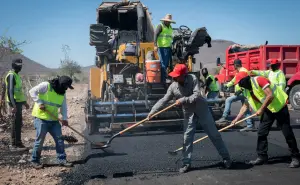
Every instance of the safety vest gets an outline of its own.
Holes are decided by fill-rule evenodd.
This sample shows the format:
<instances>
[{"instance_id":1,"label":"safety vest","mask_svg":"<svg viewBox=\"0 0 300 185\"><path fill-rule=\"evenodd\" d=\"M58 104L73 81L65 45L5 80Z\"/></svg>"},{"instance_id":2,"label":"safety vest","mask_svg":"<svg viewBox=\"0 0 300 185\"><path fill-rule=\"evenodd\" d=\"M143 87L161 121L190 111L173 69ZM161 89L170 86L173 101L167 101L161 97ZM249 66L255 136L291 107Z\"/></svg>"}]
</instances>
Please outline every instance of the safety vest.
<instances>
[{"instance_id":1,"label":"safety vest","mask_svg":"<svg viewBox=\"0 0 300 185\"><path fill-rule=\"evenodd\" d=\"M273 83L280 87L284 90L285 90L286 86L286 79L284 73L280 70L273 71L271 70L261 71L257 70L253 70L252 72L254 75L266 77L267 78Z\"/></svg>"},{"instance_id":2,"label":"safety vest","mask_svg":"<svg viewBox=\"0 0 300 185\"><path fill-rule=\"evenodd\" d=\"M207 81L209 77L210 79L211 77L212 81L209 86L210 87L208 87L210 91L215 91L213 92L219 91L219 89L216 81L214 76L213 76L209 74L206 78Z\"/></svg>"},{"instance_id":3,"label":"safety vest","mask_svg":"<svg viewBox=\"0 0 300 185\"><path fill-rule=\"evenodd\" d=\"M26 101L26 97L24 93L23 92L22 85L22 81L19 75L20 74L15 73L14 71L10 70L6 76L5 78L6 90L6 101L9 102L8 93L9 93L9 89L7 88L8 86L8 76L12 74L14 75L15 82L14 91L14 98L16 102L24 102ZM11 85L13 85L12 83Z\"/></svg>"},{"instance_id":4,"label":"safety vest","mask_svg":"<svg viewBox=\"0 0 300 185\"><path fill-rule=\"evenodd\" d=\"M227 85L227 87L232 87L230 86L234 85L236 78L235 80L235 76ZM246 68L242 67L239 69L239 72L247 72L249 75L249 72ZM239 91L240 90L242 89L240 87L237 83L235 86L235 92Z\"/></svg>"},{"instance_id":5,"label":"safety vest","mask_svg":"<svg viewBox=\"0 0 300 185\"><path fill-rule=\"evenodd\" d=\"M161 23L162 29L162 30L157 39L157 46L160 47L171 47L173 40L173 30L171 26L168 27Z\"/></svg>"},{"instance_id":6,"label":"safety vest","mask_svg":"<svg viewBox=\"0 0 300 185\"><path fill-rule=\"evenodd\" d=\"M60 95L55 92L50 85L50 83L49 82L47 92L43 94L38 94L38 97L39 101L45 105L46 110L47 110L55 117L53 117L44 111L40 109L38 104L36 103L35 103L33 108L32 115L33 116L40 119L44 120L48 120L48 121L52 120L57 121L58 119L58 109L61 107L64 100L64 95Z\"/></svg>"},{"instance_id":7,"label":"safety vest","mask_svg":"<svg viewBox=\"0 0 300 185\"><path fill-rule=\"evenodd\" d=\"M257 77L251 77L251 81L252 91L259 101L259 103L257 100L253 99L251 95L249 90L245 89L243 91L243 95L247 98L248 102L253 110L256 112L262 105L265 100L266 96L263 89L259 86L257 81ZM270 82L270 87L272 91L274 98L267 108L273 113L279 112L286 104L287 98L288 100L288 95L280 88L278 88L275 84L271 83Z\"/></svg>"}]
</instances>

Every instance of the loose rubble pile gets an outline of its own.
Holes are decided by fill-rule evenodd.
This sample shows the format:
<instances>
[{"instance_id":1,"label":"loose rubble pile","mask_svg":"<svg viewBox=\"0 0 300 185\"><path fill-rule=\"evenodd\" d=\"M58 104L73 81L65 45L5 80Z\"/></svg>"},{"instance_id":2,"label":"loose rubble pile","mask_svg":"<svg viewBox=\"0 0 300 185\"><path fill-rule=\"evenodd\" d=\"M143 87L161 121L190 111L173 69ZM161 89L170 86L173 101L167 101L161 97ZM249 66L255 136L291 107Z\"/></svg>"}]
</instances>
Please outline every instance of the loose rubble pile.
<instances>
[{"instance_id":1,"label":"loose rubble pile","mask_svg":"<svg viewBox=\"0 0 300 185\"><path fill-rule=\"evenodd\" d=\"M0 131L0 184L14 185L39 184L58 184L62 175L70 170L69 168L53 166L54 167L47 167L37 171L30 166L30 160L32 149L28 152L22 153L10 152L8 149L10 134L10 129L9 118L5 116L1 120L1 125L5 124ZM77 130L82 131L85 127L83 116L84 112L82 107L86 100L85 92L87 92L87 84L74 84L74 90L67 91L67 99L69 124ZM23 110L23 116L22 139L24 143L27 147L32 148L35 138L35 131L33 126L33 122L31 114L31 110ZM67 127L62 128L63 135L74 135L78 141L75 145L71 145L66 142L65 141L66 151L69 160L73 160L80 156L84 146L84 140L79 136ZM48 163L54 162L56 156L54 139L48 134L45 140L42 155L43 156L42 161Z\"/></svg>"}]
</instances>

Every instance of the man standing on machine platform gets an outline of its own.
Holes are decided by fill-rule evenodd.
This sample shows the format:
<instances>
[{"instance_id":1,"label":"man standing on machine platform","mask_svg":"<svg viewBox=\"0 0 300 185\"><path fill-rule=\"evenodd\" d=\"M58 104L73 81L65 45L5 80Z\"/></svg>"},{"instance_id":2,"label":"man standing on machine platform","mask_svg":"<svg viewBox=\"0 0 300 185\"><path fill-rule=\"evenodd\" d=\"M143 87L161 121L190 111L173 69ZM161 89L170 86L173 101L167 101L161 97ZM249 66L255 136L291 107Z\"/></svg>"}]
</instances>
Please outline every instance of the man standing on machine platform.
<instances>
[{"instance_id":1,"label":"man standing on machine platform","mask_svg":"<svg viewBox=\"0 0 300 185\"><path fill-rule=\"evenodd\" d=\"M167 14L162 20L161 18L162 23L157 26L154 37L154 50L157 51L160 59L161 67L161 80L164 84L166 81L167 75L167 71L166 71L172 58L172 50L173 34L173 30L171 26L171 23L176 23L172 20L172 16L171 14Z\"/></svg>"}]
</instances>

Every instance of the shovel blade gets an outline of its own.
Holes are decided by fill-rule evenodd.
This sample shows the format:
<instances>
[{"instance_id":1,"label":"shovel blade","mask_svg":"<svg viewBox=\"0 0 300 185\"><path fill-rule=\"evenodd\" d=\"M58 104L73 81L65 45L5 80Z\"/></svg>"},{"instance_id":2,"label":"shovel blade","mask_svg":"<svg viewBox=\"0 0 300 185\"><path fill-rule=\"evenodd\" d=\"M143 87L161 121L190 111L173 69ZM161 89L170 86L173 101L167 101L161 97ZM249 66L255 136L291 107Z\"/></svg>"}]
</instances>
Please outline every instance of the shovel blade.
<instances>
[{"instance_id":1,"label":"shovel blade","mask_svg":"<svg viewBox=\"0 0 300 185\"><path fill-rule=\"evenodd\" d=\"M91 143L91 149L104 149L109 147L110 146L104 143Z\"/></svg>"},{"instance_id":2,"label":"shovel blade","mask_svg":"<svg viewBox=\"0 0 300 185\"><path fill-rule=\"evenodd\" d=\"M177 152L175 151L168 151L168 155L169 154L173 156L176 156L177 154Z\"/></svg>"}]
</instances>

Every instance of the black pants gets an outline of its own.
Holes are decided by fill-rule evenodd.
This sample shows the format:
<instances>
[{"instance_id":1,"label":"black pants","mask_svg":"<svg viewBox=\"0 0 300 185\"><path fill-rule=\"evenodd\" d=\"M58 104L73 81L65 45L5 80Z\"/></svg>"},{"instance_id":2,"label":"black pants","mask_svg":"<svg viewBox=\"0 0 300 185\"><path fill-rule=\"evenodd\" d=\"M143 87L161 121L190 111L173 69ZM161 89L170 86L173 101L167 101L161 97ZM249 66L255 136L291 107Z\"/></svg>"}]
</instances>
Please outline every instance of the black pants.
<instances>
[{"instance_id":1,"label":"black pants","mask_svg":"<svg viewBox=\"0 0 300 185\"><path fill-rule=\"evenodd\" d=\"M22 107L23 103L16 103L16 109L17 107L16 113L12 113L11 118L11 145L16 146L21 144L22 143L21 136L21 129L23 124L22 123Z\"/></svg>"},{"instance_id":2,"label":"black pants","mask_svg":"<svg viewBox=\"0 0 300 185\"><path fill-rule=\"evenodd\" d=\"M259 127L258 131L257 150L258 155L264 157L262 156L267 156L268 146L268 144L267 137L274 121L277 120L277 123L283 134L285 138L292 156L293 157L298 157L299 155L299 151L298 149L296 140L292 129L290 125L290 115L287 106L284 106L279 112L275 113L273 113L267 109L264 112L261 118Z\"/></svg>"}]
</instances>

